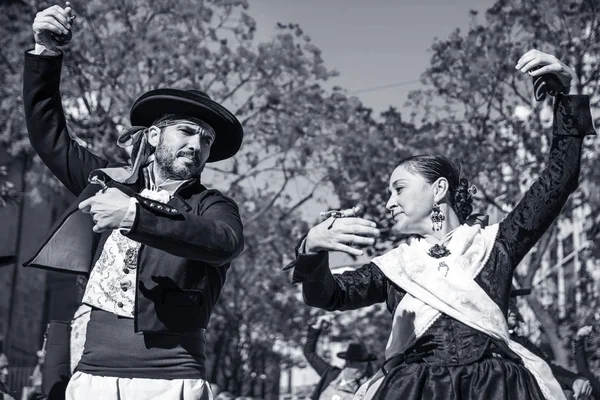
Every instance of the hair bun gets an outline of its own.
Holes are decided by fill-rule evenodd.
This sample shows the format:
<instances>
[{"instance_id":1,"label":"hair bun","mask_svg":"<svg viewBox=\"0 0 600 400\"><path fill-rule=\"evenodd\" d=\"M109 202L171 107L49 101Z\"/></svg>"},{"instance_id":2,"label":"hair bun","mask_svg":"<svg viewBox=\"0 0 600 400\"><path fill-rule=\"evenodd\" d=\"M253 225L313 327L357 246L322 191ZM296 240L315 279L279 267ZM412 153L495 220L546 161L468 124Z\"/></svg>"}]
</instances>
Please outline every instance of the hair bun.
<instances>
[{"instance_id":1,"label":"hair bun","mask_svg":"<svg viewBox=\"0 0 600 400\"><path fill-rule=\"evenodd\" d=\"M454 206L461 223L465 221L471 214L473 210L473 196L477 191L474 186L470 186L468 180L464 178L461 178L455 192L454 199Z\"/></svg>"}]
</instances>

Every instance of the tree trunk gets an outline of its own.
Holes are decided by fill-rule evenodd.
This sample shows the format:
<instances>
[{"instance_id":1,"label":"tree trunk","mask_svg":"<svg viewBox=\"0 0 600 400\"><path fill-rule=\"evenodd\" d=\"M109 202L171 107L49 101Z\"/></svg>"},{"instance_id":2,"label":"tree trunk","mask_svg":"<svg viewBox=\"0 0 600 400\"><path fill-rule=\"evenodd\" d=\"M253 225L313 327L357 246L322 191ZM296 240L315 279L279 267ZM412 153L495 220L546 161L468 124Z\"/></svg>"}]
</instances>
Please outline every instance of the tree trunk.
<instances>
[{"instance_id":1,"label":"tree trunk","mask_svg":"<svg viewBox=\"0 0 600 400\"><path fill-rule=\"evenodd\" d=\"M552 315L546 310L544 308L536 298L532 296L527 301L536 316L548 338L549 344L553 351L555 358L555 362L565 367L569 367L569 354L558 334L558 325Z\"/></svg>"}]
</instances>

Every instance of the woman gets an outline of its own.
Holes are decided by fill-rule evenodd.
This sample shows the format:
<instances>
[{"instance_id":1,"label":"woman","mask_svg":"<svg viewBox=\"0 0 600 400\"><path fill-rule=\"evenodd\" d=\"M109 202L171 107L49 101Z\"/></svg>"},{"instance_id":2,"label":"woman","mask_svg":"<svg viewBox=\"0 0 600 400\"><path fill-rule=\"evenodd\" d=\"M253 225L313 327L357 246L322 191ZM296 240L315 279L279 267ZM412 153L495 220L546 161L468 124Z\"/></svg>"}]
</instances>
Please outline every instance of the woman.
<instances>
[{"instance_id":1,"label":"woman","mask_svg":"<svg viewBox=\"0 0 600 400\"><path fill-rule=\"evenodd\" d=\"M515 208L501 223L482 228L478 225L463 224L472 211L472 192L467 181L460 178L458 170L443 156L417 156L403 160L393 172L390 179L391 196L386 206L395 222L394 230L409 238L396 248L355 271L333 276L328 267L328 251L340 251L359 256L363 252L351 246L371 245L379 233L374 222L359 218L331 218L312 228L299 248L295 263L294 282L302 282L305 301L310 305L328 310L354 309L385 301L393 315L393 326L386 350L386 362L371 381L359 389L356 397L384 399L564 399L564 395L546 363L509 338L506 316L514 269L557 217L570 194L577 188L583 137L594 133L587 96L560 95L556 98L553 137L548 166ZM520 58L515 68L534 77L553 72L573 94L576 80L575 73L553 56L532 49Z\"/></svg>"}]
</instances>

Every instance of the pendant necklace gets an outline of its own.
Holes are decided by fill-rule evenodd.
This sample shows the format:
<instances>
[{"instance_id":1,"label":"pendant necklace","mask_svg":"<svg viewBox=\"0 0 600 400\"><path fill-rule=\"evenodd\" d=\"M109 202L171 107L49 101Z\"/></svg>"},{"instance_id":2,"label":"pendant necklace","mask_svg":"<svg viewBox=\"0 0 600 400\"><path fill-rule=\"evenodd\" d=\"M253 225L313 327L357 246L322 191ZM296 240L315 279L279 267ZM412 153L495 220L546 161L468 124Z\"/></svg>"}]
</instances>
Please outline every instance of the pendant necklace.
<instances>
[{"instance_id":1,"label":"pendant necklace","mask_svg":"<svg viewBox=\"0 0 600 400\"><path fill-rule=\"evenodd\" d=\"M437 259L449 256L451 253L449 249L444 245L451 239L453 234L455 230L454 230L445 235L442 239L440 244L436 244L431 247L426 253L431 257ZM449 270L449 266L442 260L438 265L438 271L444 270L444 277L446 277Z\"/></svg>"}]
</instances>

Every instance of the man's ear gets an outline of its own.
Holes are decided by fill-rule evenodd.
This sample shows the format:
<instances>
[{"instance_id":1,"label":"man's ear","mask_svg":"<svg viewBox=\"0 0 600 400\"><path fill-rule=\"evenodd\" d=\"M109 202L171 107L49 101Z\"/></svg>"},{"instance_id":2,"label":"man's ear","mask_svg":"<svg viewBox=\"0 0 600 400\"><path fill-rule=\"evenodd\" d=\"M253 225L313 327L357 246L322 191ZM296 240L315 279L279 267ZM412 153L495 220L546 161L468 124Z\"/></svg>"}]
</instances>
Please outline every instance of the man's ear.
<instances>
[{"instance_id":1,"label":"man's ear","mask_svg":"<svg viewBox=\"0 0 600 400\"><path fill-rule=\"evenodd\" d=\"M159 142L161 133L161 129L153 125L148 129L147 138L148 142L152 147L156 148Z\"/></svg>"},{"instance_id":2,"label":"man's ear","mask_svg":"<svg viewBox=\"0 0 600 400\"><path fill-rule=\"evenodd\" d=\"M449 184L446 178L442 177L441 177L436 180L432 186L433 187L434 201L438 203L439 203L445 198L449 191Z\"/></svg>"}]
</instances>

